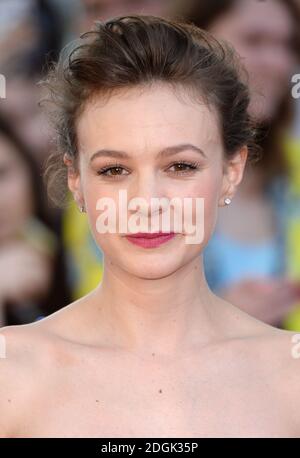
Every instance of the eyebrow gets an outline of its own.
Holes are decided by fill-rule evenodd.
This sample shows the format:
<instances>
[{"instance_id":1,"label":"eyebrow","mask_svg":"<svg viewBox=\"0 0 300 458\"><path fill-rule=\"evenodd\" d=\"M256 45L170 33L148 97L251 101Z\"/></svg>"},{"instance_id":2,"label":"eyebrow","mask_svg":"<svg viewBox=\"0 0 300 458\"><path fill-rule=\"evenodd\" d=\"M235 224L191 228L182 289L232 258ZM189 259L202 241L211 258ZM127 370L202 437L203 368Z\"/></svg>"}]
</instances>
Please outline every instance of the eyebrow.
<instances>
[{"instance_id":1,"label":"eyebrow","mask_svg":"<svg viewBox=\"0 0 300 458\"><path fill-rule=\"evenodd\" d=\"M196 152L200 154L204 157L207 158L207 157L203 150L195 145L187 143L185 144L181 144L167 147L160 151L157 156L160 157L168 157L170 156L186 150L191 150ZM113 157L123 159L127 159L131 157L125 152L116 150L108 149L102 149L95 152L91 157L90 161L92 161L96 158L101 157Z\"/></svg>"}]
</instances>

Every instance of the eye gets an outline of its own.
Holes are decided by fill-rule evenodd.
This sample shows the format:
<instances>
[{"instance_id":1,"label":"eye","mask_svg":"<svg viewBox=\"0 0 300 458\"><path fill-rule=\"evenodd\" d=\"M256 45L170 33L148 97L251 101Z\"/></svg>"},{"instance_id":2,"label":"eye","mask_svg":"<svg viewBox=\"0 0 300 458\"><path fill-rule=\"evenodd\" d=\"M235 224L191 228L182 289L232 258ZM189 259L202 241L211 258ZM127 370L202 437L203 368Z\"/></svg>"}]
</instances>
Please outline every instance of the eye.
<instances>
[{"instance_id":1,"label":"eye","mask_svg":"<svg viewBox=\"0 0 300 458\"><path fill-rule=\"evenodd\" d=\"M199 167L200 164L196 162L188 162L183 161L179 162L172 163L168 170L172 169L170 168L175 168L175 170L171 170L172 173L179 174L184 174L192 172L197 170L201 167Z\"/></svg>"},{"instance_id":2,"label":"eye","mask_svg":"<svg viewBox=\"0 0 300 458\"><path fill-rule=\"evenodd\" d=\"M96 173L99 175L101 175L106 176L110 178L115 178L124 175L123 171L124 171L128 172L119 164L112 164L114 165L109 165L102 168Z\"/></svg>"}]
</instances>

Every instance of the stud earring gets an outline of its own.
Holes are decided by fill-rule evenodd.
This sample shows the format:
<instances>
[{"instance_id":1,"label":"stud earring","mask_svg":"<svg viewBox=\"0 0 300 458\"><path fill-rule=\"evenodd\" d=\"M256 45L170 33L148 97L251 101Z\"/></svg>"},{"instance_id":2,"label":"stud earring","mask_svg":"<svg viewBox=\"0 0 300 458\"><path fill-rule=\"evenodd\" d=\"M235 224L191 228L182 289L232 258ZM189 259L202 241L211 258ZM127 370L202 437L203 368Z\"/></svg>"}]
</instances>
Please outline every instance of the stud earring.
<instances>
[{"instance_id":1,"label":"stud earring","mask_svg":"<svg viewBox=\"0 0 300 458\"><path fill-rule=\"evenodd\" d=\"M83 204L81 207L80 205L80 211L81 213L85 212L85 208Z\"/></svg>"},{"instance_id":2,"label":"stud earring","mask_svg":"<svg viewBox=\"0 0 300 458\"><path fill-rule=\"evenodd\" d=\"M231 203L231 199L228 197L224 199L224 203L227 205L229 205Z\"/></svg>"}]
</instances>

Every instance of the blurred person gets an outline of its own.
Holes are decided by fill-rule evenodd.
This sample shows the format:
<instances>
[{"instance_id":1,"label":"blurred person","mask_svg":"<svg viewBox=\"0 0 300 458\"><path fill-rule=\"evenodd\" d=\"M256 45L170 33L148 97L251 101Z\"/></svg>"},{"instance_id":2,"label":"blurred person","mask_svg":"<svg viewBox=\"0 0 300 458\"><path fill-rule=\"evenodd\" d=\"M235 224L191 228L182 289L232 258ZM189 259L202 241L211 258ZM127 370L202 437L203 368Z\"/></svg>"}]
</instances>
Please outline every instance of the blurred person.
<instances>
[{"instance_id":1,"label":"blurred person","mask_svg":"<svg viewBox=\"0 0 300 458\"><path fill-rule=\"evenodd\" d=\"M31 12L32 12L33 0L2 0L0 3L0 67L2 72L7 71L12 67L19 68L24 65L24 61L21 56L29 55L28 54L32 48L36 43L36 34L33 27Z\"/></svg>"},{"instance_id":2,"label":"blurred person","mask_svg":"<svg viewBox=\"0 0 300 458\"><path fill-rule=\"evenodd\" d=\"M42 95L41 89L38 85L39 78L33 79L23 75L19 76L14 75L6 79L6 98L1 100L0 109L3 114L9 121L16 131L18 135L30 150L31 150L37 164L42 165L47 157L51 154L53 133L49 127L44 115L37 105Z\"/></svg>"},{"instance_id":3,"label":"blurred person","mask_svg":"<svg viewBox=\"0 0 300 458\"><path fill-rule=\"evenodd\" d=\"M68 299L67 288L64 284L64 267L61 263L63 259L59 240L55 232L55 223L51 221L47 213L43 196L44 194L39 169L27 148L17 136L4 118L0 114L0 320L1 326L9 324L21 324L32 321L64 305Z\"/></svg>"},{"instance_id":4,"label":"blurred person","mask_svg":"<svg viewBox=\"0 0 300 458\"><path fill-rule=\"evenodd\" d=\"M56 60L61 47L63 36L63 27L61 15L55 5L49 0L1 0L0 5L0 65L1 71L9 77L18 74L26 75L32 77L43 73L45 63L48 58Z\"/></svg>"},{"instance_id":5,"label":"blurred person","mask_svg":"<svg viewBox=\"0 0 300 458\"><path fill-rule=\"evenodd\" d=\"M158 16L167 17L170 11L172 4L172 0L165 0L163 1L159 0L81 0L82 8L82 12L79 17L78 32L84 32L91 29L95 20L99 19L104 20L118 15L129 14L150 14Z\"/></svg>"},{"instance_id":6,"label":"blurred person","mask_svg":"<svg viewBox=\"0 0 300 458\"><path fill-rule=\"evenodd\" d=\"M300 13L294 0L267 0L194 0L177 3L177 14L200 27L208 30L218 38L229 42L240 55L245 65L251 94L250 113L260 124L261 136L260 143L263 153L262 160L246 168L243 182L229 208L220 212L216 231L206 250L204 257L208 280L212 288L220 295L258 318L271 324L300 330L298 294L300 283L300 256L296 256L300 239L299 225L300 217L300 192L294 190L292 175L296 168L289 163L300 155L300 143L291 138L289 130L293 116L293 100L291 96L291 77L299 66L300 48ZM293 147L293 154L288 153Z\"/></svg>"},{"instance_id":7,"label":"blurred person","mask_svg":"<svg viewBox=\"0 0 300 458\"><path fill-rule=\"evenodd\" d=\"M104 254L104 273L102 281L92 292L49 316L29 325L3 327L0 331L1 338L5 340L8 357L1 358L0 437L300 437L300 402L298 394L300 378L298 334L268 325L214 294L206 282L202 259L203 250L214 230L218 212L234 195L242 180L246 161L255 158L255 132L248 111L250 98L248 87L240 80L239 61L230 49L199 28L157 17L133 15L97 23L93 31L80 39L70 53L63 53L46 82L49 91L48 102L55 107L58 150L48 173L49 192L60 190L62 200L68 187L79 209L87 214L93 238ZM204 220L191 210L194 224L204 224L204 238L188 244L186 225L175 228L169 218L168 230L161 226L153 232L152 219L168 210L168 206L151 209L152 198L204 199ZM99 209L98 202L103 197L110 199L107 204L118 227L115 231L104 232L98 228ZM119 195L123 189L130 200L121 213ZM136 221L139 233L129 224L118 225L125 216ZM147 203L132 206L136 197Z\"/></svg>"},{"instance_id":8,"label":"blurred person","mask_svg":"<svg viewBox=\"0 0 300 458\"><path fill-rule=\"evenodd\" d=\"M41 96L38 82L45 71L49 62L56 60L62 45L63 35L63 26L61 16L49 0L0 0L0 23L1 27L0 38L0 71L6 77L7 97L1 101L1 110L14 126L19 135L35 155L37 161L41 164L51 151L51 133L45 122L42 114L38 107L38 101Z\"/></svg>"}]
</instances>

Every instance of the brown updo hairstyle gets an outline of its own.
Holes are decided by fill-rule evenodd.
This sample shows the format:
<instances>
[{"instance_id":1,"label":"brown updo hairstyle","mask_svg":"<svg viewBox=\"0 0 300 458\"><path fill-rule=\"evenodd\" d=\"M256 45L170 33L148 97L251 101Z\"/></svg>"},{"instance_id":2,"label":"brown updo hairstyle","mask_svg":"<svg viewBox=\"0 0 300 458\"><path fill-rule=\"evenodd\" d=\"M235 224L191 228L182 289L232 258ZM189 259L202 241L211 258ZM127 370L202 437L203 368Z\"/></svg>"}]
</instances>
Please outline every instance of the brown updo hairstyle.
<instances>
[{"instance_id":1,"label":"brown updo hairstyle","mask_svg":"<svg viewBox=\"0 0 300 458\"><path fill-rule=\"evenodd\" d=\"M75 168L78 151L76 128L76 121L88 101L95 95L110 96L116 90L148 85L154 82L165 82L175 89L179 86L193 91L193 100L198 94L200 100L217 111L221 131L225 158L230 159L242 146L247 145L249 149L248 159L255 160L261 155L255 144L256 129L248 114L249 96L248 88L241 76L244 71L239 59L230 46L216 39L212 35L188 22L164 19L159 17L142 15L118 16L105 22L96 21L93 29L81 35L79 39L73 41L62 50L58 62L51 64L47 77L41 84L47 89L47 97L40 103L47 102L48 110L56 132L55 138L57 152L47 160L45 175L49 195L54 202L60 205L65 201L67 186L67 170L63 160L65 152L73 159Z\"/></svg>"}]
</instances>

